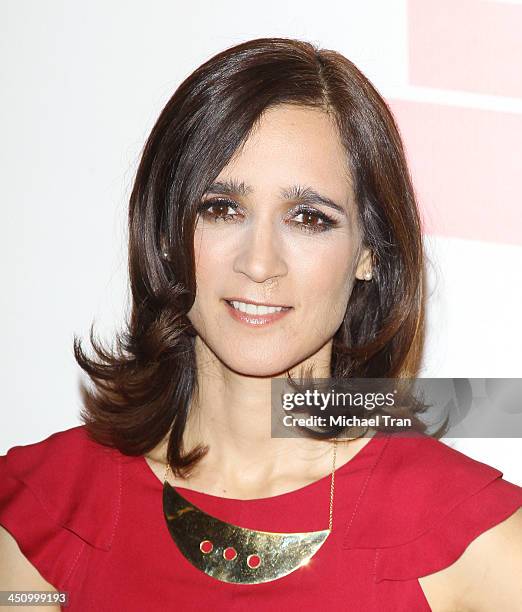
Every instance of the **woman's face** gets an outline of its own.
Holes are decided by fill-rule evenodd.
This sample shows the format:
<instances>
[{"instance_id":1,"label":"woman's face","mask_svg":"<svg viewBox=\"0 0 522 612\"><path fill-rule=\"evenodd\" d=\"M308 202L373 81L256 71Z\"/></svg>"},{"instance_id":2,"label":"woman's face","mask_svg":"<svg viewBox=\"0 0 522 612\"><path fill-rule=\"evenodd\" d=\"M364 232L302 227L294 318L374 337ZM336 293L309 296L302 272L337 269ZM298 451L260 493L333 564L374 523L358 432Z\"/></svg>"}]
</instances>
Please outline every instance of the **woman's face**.
<instances>
[{"instance_id":1,"label":"woman's face","mask_svg":"<svg viewBox=\"0 0 522 612\"><path fill-rule=\"evenodd\" d=\"M204 196L203 203L208 209L200 211L194 237L197 289L195 302L188 315L202 342L228 368L242 374L252 376L275 376L301 364L329 362L332 338L342 322L355 277L362 279L370 267L369 252L362 248L351 181L347 173L346 156L334 124L325 112L315 109L286 105L269 109L244 145L218 176L213 186ZM237 312L227 300L291 307L283 314L267 319L262 312Z\"/></svg>"}]
</instances>

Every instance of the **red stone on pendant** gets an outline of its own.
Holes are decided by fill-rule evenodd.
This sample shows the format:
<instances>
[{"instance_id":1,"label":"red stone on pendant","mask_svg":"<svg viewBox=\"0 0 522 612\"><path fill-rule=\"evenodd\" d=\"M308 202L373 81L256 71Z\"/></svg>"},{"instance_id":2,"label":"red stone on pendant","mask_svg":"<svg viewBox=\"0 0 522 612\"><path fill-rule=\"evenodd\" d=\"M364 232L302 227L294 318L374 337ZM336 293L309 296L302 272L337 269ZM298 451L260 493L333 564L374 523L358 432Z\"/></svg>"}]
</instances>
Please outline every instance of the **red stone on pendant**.
<instances>
[{"instance_id":1,"label":"red stone on pendant","mask_svg":"<svg viewBox=\"0 0 522 612\"><path fill-rule=\"evenodd\" d=\"M259 555L253 554L249 555L247 559L247 563L249 567L254 569L258 567L261 563L261 559Z\"/></svg>"},{"instance_id":2,"label":"red stone on pendant","mask_svg":"<svg viewBox=\"0 0 522 612\"><path fill-rule=\"evenodd\" d=\"M200 543L200 550L204 553L209 553L213 550L213 546L212 542L208 540L205 540Z\"/></svg>"},{"instance_id":3,"label":"red stone on pendant","mask_svg":"<svg viewBox=\"0 0 522 612\"><path fill-rule=\"evenodd\" d=\"M224 550L223 555L226 560L232 560L236 558L237 554L236 550L232 547L228 547Z\"/></svg>"}]
</instances>

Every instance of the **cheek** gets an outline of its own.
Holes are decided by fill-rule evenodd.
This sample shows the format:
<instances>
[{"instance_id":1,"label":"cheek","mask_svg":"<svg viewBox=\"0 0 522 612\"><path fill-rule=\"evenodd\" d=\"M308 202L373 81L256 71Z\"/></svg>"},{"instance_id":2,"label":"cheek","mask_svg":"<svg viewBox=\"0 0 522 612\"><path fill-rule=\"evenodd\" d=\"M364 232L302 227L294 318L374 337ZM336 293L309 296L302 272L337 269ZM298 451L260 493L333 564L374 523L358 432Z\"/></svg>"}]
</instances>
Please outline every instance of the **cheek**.
<instances>
[{"instance_id":1,"label":"cheek","mask_svg":"<svg viewBox=\"0 0 522 612\"><path fill-rule=\"evenodd\" d=\"M198 286L198 293L201 292L201 295L214 294L219 283L230 274L232 265L230 255L232 246L231 241L226 239L221 232L201 229L196 229L194 237L194 250L195 256L196 278Z\"/></svg>"},{"instance_id":2,"label":"cheek","mask_svg":"<svg viewBox=\"0 0 522 612\"><path fill-rule=\"evenodd\" d=\"M353 283L355 271L355 264L354 260L355 246L352 238L345 235L339 235L334 239L325 240L322 244L317 240L314 250L305 256L296 257L297 279L307 301L315 303L318 310L323 311L327 309L337 311L345 309Z\"/></svg>"},{"instance_id":3,"label":"cheek","mask_svg":"<svg viewBox=\"0 0 522 612\"><path fill-rule=\"evenodd\" d=\"M201 229L196 228L194 235L194 249L196 273L196 278L206 278L212 275L213 272L213 268L220 259L214 251L218 245L215 240L212 240L212 234Z\"/></svg>"},{"instance_id":4,"label":"cheek","mask_svg":"<svg viewBox=\"0 0 522 612\"><path fill-rule=\"evenodd\" d=\"M220 260L215 255L211 244L209 244L209 234L196 229L194 236L194 250L195 264L196 286L196 295L194 303L188 314L188 317L192 323L199 327L203 316L201 312L205 310L205 305L209 300L208 296L212 293L213 289L212 282L216 280L217 264Z\"/></svg>"}]
</instances>

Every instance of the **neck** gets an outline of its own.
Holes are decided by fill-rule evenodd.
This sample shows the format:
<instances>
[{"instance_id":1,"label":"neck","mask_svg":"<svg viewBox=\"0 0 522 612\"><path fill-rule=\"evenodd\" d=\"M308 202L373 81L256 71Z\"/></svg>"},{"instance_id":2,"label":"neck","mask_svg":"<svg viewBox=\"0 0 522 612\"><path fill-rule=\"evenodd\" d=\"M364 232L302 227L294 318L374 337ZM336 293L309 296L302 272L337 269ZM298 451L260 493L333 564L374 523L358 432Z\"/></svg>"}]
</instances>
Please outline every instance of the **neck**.
<instances>
[{"instance_id":1,"label":"neck","mask_svg":"<svg viewBox=\"0 0 522 612\"><path fill-rule=\"evenodd\" d=\"M208 445L209 450L196 469L195 473L205 473L214 482L219 481L222 489L236 487L253 488L261 482L272 482L298 474L305 482L331 470L331 446L329 442L303 438L271 438L271 377L246 376L231 370L218 360L209 348L197 336L196 341L196 353L198 377L198 391L191 406L184 437L185 451L199 444ZM305 367L314 365L314 377L328 377L330 370L331 341L311 358L290 370L291 376L298 377ZM279 377L286 376L284 371Z\"/></svg>"}]
</instances>

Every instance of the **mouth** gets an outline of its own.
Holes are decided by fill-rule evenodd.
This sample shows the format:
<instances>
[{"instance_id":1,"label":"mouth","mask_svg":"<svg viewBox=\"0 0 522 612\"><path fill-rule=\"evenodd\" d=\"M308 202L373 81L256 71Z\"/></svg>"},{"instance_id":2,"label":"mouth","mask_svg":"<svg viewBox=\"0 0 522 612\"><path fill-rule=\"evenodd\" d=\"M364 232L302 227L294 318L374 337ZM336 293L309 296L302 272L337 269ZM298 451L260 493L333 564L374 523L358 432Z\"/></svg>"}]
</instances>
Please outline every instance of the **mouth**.
<instances>
[{"instance_id":1,"label":"mouth","mask_svg":"<svg viewBox=\"0 0 522 612\"><path fill-rule=\"evenodd\" d=\"M279 305L271 305L248 302L232 299L224 299L228 311L234 319L240 322L245 323L251 326L264 326L279 320L288 314L292 307Z\"/></svg>"}]
</instances>

